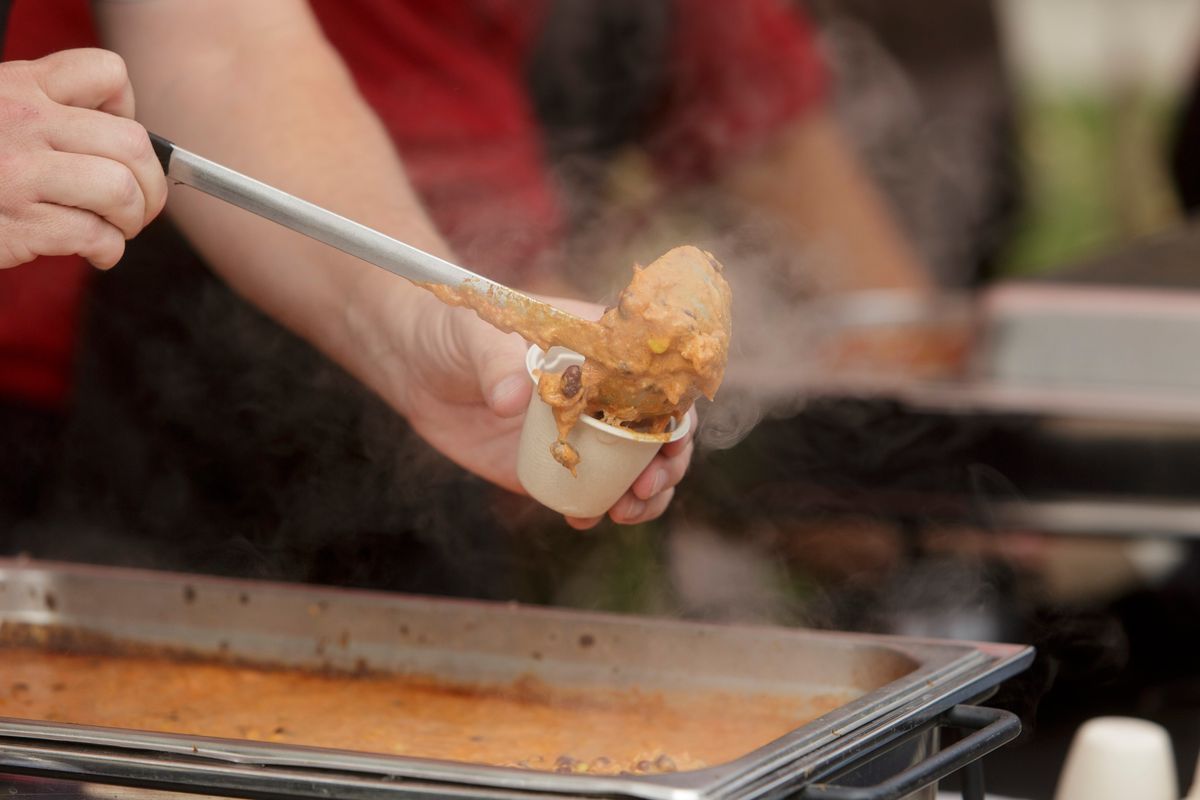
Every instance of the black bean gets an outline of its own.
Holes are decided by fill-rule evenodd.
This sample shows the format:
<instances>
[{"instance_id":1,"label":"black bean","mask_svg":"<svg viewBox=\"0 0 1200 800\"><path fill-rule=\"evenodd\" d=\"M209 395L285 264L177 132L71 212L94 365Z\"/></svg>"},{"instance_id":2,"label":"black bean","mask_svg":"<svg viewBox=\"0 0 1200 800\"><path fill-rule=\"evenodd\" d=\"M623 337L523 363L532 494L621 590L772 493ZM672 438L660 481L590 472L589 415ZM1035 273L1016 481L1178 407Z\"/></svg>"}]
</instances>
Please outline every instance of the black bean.
<instances>
[{"instance_id":1,"label":"black bean","mask_svg":"<svg viewBox=\"0 0 1200 800\"><path fill-rule=\"evenodd\" d=\"M564 371L562 376L561 389L562 395L568 398L572 398L580 391L582 377L580 365L570 365Z\"/></svg>"}]
</instances>

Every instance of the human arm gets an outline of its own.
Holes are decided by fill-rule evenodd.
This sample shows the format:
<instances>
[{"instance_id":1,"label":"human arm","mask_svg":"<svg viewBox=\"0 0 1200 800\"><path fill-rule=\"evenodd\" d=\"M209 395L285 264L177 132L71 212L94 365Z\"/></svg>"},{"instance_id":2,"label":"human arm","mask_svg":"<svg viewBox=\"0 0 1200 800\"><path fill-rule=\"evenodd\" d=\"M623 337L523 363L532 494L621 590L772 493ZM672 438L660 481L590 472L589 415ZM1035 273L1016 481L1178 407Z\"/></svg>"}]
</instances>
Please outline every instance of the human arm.
<instances>
[{"instance_id":1,"label":"human arm","mask_svg":"<svg viewBox=\"0 0 1200 800\"><path fill-rule=\"evenodd\" d=\"M853 152L831 109L832 80L821 53L817 32L805 14L787 0L744 0L734 5L715 0L677 0L687 12L678 19L670 45L672 57L661 100L647 132L648 150L671 188L702 182L717 188L735 213L758 230L769 231L778 252L790 255L794 286L808 293L835 293L874 288L926 288L930 281L921 262L894 221L892 213Z\"/></svg>"},{"instance_id":2,"label":"human arm","mask_svg":"<svg viewBox=\"0 0 1200 800\"><path fill-rule=\"evenodd\" d=\"M161 211L168 191L144 129L133 120L134 98L123 61L113 53L95 49L61 51L37 60L0 63L0 268L13 267L44 255L82 255L99 268L110 268L120 259L127 239L135 235Z\"/></svg>"},{"instance_id":3,"label":"human arm","mask_svg":"<svg viewBox=\"0 0 1200 800\"><path fill-rule=\"evenodd\" d=\"M423 212L387 135L357 92L341 60L325 40L306 4L297 0L211 0L201 5L185 0L146 0L136 3L98 2L97 16L107 43L126 55L142 102L142 118L148 126L183 146L434 253L448 257L448 249ZM463 466L504 487L520 491L515 478L516 435L531 386L523 371L524 346L518 338L503 336L466 311L443 306L428 293L364 263L184 188L174 193L169 212L212 267L242 295L318 347L390 403L426 440ZM639 514L622 515L620 502L612 516L634 522Z\"/></svg>"},{"instance_id":4,"label":"human arm","mask_svg":"<svg viewBox=\"0 0 1200 800\"><path fill-rule=\"evenodd\" d=\"M823 293L841 293L859 290L894 289L924 292L933 288L930 274L896 222L891 210L849 146L836 120L823 108L792 122L754 153L733 163L722 177L724 187L748 213L773 221L773 228L791 247L816 255L802 264L805 282L815 286Z\"/></svg>"}]
</instances>

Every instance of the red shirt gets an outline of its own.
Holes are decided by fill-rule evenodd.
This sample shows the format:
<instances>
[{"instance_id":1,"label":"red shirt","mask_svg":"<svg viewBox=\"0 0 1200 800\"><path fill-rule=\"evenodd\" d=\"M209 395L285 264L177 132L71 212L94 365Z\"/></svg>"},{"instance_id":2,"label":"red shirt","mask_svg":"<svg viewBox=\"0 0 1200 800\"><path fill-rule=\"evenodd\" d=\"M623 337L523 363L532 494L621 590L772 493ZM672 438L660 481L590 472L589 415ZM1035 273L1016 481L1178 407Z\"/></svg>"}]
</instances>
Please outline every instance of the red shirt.
<instances>
[{"instance_id":1,"label":"red shirt","mask_svg":"<svg viewBox=\"0 0 1200 800\"><path fill-rule=\"evenodd\" d=\"M312 0L311 4L328 38L344 58L363 94L391 134L415 187L437 225L465 263L501 280L519 283L549 265L565 233L564 206L546 162L543 137L526 85L526 66L551 0ZM665 175L681 180L710 175L819 102L825 78L808 26L784 0L676 0L663 91L644 144ZM88 271L78 259L39 259L38 263L0 273L0 394L49 405L66 397L77 317ZM91 29L82 0L17 0L10 24L8 58L32 58L60 48L85 45Z\"/></svg>"},{"instance_id":2,"label":"red shirt","mask_svg":"<svg viewBox=\"0 0 1200 800\"><path fill-rule=\"evenodd\" d=\"M43 257L28 265L0 271L0 400L11 399L51 408L61 404L68 391L71 361L78 325L79 310L90 269L79 257ZM86 0L29 0L14 3L4 46L5 60L34 59L58 50L97 45Z\"/></svg>"}]
</instances>

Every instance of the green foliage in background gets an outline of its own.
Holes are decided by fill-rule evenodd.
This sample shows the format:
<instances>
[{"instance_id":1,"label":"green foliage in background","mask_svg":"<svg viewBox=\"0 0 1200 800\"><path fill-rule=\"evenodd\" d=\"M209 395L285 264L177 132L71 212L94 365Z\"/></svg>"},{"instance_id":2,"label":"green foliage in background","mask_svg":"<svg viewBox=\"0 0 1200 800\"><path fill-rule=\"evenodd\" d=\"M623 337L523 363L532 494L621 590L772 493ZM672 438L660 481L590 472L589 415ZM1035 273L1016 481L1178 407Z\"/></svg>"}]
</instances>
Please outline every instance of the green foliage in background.
<instances>
[{"instance_id":1,"label":"green foliage in background","mask_svg":"<svg viewBox=\"0 0 1200 800\"><path fill-rule=\"evenodd\" d=\"M1180 216L1165 170L1174 105L1171 99L1115 90L1104 96L1046 94L1031 90L1024 92L1020 107L1020 138L1025 197L1019 227L1005 259L1004 272L1009 275L1028 275L1049 270L1175 224Z\"/></svg>"}]
</instances>

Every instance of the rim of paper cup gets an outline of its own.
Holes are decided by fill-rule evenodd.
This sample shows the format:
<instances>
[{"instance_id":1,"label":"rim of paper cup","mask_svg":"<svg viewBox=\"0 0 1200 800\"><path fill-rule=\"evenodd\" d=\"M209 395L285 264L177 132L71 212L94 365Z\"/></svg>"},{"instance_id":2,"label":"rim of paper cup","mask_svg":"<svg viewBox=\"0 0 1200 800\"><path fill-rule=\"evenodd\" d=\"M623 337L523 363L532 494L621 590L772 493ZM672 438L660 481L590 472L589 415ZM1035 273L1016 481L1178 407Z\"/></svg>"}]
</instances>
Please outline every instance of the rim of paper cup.
<instances>
[{"instance_id":1,"label":"rim of paper cup","mask_svg":"<svg viewBox=\"0 0 1200 800\"><path fill-rule=\"evenodd\" d=\"M601 432L633 441L665 444L679 440L689 432L691 425L691 414L689 410L680 421L671 420L674 427L664 434L652 434L640 432L609 424L586 415L580 415L579 421ZM538 379L534 373L538 370L537 363L547 354L539 347L533 344L527 352L526 361L527 372L534 385L535 397L537 389ZM582 358L582 355L563 347L566 352Z\"/></svg>"}]
</instances>

